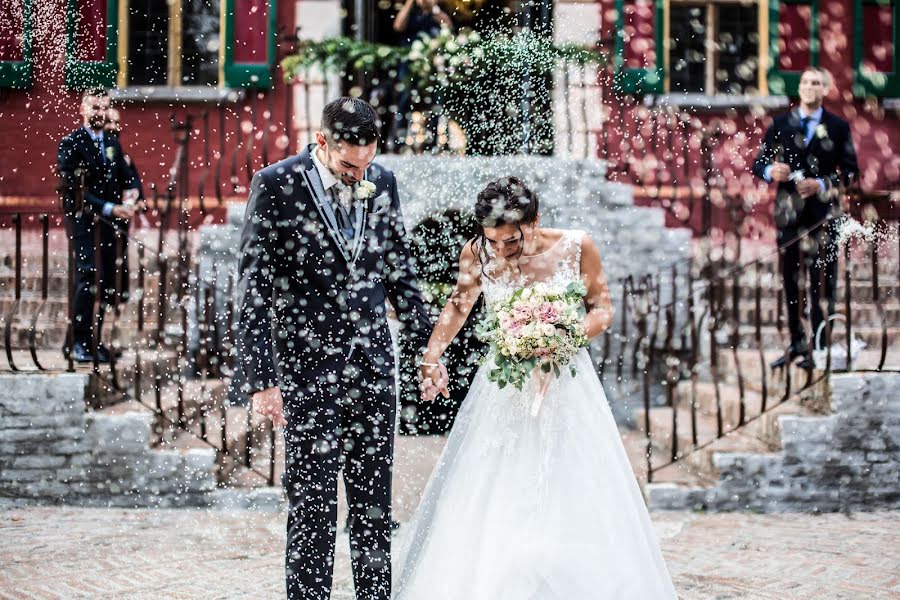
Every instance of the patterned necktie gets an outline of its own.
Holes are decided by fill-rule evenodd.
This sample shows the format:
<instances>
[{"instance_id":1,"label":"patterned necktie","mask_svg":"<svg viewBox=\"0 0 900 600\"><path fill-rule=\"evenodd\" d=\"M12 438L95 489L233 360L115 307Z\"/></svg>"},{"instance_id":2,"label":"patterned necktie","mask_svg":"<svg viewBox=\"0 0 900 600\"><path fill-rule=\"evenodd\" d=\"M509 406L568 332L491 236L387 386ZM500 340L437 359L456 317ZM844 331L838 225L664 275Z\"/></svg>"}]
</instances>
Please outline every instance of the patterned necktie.
<instances>
[{"instance_id":1,"label":"patterned necktie","mask_svg":"<svg viewBox=\"0 0 900 600\"><path fill-rule=\"evenodd\" d=\"M811 116L806 116L801 118L800 123L800 128L803 135L804 145L808 145L809 136L808 135L808 126L811 120Z\"/></svg>"},{"instance_id":2,"label":"patterned necktie","mask_svg":"<svg viewBox=\"0 0 900 600\"><path fill-rule=\"evenodd\" d=\"M354 228L351 215L352 205L348 208L342 200L340 195L340 191L345 188L339 184L329 188L332 198L338 225L346 241L352 241L354 237Z\"/></svg>"}]
</instances>

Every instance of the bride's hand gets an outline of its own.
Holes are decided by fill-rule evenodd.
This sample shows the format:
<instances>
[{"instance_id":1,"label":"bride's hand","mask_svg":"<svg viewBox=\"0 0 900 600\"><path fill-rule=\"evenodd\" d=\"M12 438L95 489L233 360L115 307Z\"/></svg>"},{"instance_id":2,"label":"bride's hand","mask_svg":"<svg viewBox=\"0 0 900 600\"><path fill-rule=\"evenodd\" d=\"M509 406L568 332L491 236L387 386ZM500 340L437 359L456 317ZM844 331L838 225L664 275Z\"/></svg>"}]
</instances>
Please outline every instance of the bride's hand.
<instances>
[{"instance_id":1,"label":"bride's hand","mask_svg":"<svg viewBox=\"0 0 900 600\"><path fill-rule=\"evenodd\" d=\"M420 390L421 398L426 401L433 401L439 393L445 398L449 398L448 383L449 385L449 376L446 367L439 360L434 364L420 364Z\"/></svg>"}]
</instances>

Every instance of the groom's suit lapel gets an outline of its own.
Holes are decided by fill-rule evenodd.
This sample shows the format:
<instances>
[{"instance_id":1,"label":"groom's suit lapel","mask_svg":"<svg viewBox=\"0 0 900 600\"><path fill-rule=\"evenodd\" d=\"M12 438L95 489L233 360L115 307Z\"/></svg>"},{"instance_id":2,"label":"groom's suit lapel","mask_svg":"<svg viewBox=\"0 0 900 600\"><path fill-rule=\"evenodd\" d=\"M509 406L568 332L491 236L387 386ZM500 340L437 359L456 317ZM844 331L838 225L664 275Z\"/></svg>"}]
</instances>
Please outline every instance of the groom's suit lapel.
<instances>
[{"instance_id":1,"label":"groom's suit lapel","mask_svg":"<svg viewBox=\"0 0 900 600\"><path fill-rule=\"evenodd\" d=\"M320 176L312 158L313 147L307 147L306 156L301 156L301 163L303 167L300 172L304 179L310 192L311 197L334 243L348 265L348 269L352 272L365 244L365 238L368 231L368 207L369 201L357 202L355 208L356 214L354 236L354 244L352 248L348 248L344 238L340 231L332 205L327 196Z\"/></svg>"}]
</instances>

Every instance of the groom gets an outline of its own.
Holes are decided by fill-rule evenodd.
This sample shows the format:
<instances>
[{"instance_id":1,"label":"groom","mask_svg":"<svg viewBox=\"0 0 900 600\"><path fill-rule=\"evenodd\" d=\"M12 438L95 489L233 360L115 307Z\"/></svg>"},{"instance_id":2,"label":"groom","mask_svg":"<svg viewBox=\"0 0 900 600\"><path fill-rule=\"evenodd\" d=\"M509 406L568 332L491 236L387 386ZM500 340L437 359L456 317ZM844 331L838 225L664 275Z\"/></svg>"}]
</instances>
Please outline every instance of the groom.
<instances>
[{"instance_id":1,"label":"groom","mask_svg":"<svg viewBox=\"0 0 900 600\"><path fill-rule=\"evenodd\" d=\"M337 474L342 468L349 506L352 566L357 599L388 600L390 596L391 479L395 409L395 364L386 314L386 299L391 302L404 331L423 351L432 325L418 286L401 215L395 176L373 162L377 144L378 119L372 107L362 100L344 97L327 104L315 142L298 155L262 169L253 176L242 234L239 289L240 331L238 344L254 409L285 429L286 464L283 482L288 501L286 564L287 597L293 600L328 600L332 582L337 511ZM447 372L441 364L429 375L442 387L446 387Z\"/></svg>"}]
</instances>

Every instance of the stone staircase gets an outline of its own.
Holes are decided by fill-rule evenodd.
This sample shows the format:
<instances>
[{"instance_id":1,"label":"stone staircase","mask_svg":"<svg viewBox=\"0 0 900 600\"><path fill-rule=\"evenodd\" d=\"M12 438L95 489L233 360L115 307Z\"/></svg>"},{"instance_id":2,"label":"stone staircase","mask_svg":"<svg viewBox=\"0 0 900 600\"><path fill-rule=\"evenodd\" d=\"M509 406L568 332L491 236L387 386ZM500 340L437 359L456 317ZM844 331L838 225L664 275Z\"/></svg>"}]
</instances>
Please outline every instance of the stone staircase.
<instances>
[{"instance_id":1,"label":"stone staircase","mask_svg":"<svg viewBox=\"0 0 900 600\"><path fill-rule=\"evenodd\" d=\"M651 508L672 510L699 509L718 511L749 510L765 512L804 511L825 512L900 508L900 396L896 392L900 383L900 373L851 373L832 375L829 385L819 390L823 399L830 399L830 414L816 414L802 410L774 414L769 426L769 441L779 445L769 449L749 446L719 447L706 452L711 468L707 473L716 475L715 479L699 486L696 482L661 482L645 484L645 491Z\"/></svg>"},{"instance_id":2,"label":"stone staircase","mask_svg":"<svg viewBox=\"0 0 900 600\"><path fill-rule=\"evenodd\" d=\"M89 375L81 373L0 375L0 496L21 500L55 503L129 507L148 506L171 507L209 505L216 497L215 452L207 448L179 450L151 448L152 414L148 412L128 411L106 414L85 411L85 393L89 383Z\"/></svg>"},{"instance_id":3,"label":"stone staircase","mask_svg":"<svg viewBox=\"0 0 900 600\"><path fill-rule=\"evenodd\" d=\"M756 275L741 277L738 293L739 335L737 351L731 350L731 323L724 322L716 343L719 362L715 379L709 362L709 334L704 330L703 353L695 381L683 380L675 385L672 405L665 403L664 388L655 388L648 416L632 396L629 408L633 429L623 434L640 478L646 482L647 442L645 421L649 421L653 480L644 489L653 508L728 510L844 510L896 506L899 498L886 490L892 484L897 488L898 458L899 431L894 425L900 418L900 394L889 395L900 380L900 297L895 278L898 261L894 247L880 253L880 293L887 331L887 373L836 373L804 390L809 374L800 369L772 371L767 365L781 354L787 343L786 321L780 330L777 325L777 277L772 264L764 265L760 288L761 352L755 339ZM878 369L882 347L881 321L873 299L870 268L854 262L850 312L854 336L868 343L853 365L858 372ZM833 343L843 344L847 336L843 323L838 322L833 329ZM727 300L726 317L732 317L732 291L730 282L722 294ZM837 311L845 312L842 263ZM836 423L854 430L841 437L835 431ZM843 474L830 479L820 474L821 470ZM813 382L824 375L820 370L812 371ZM868 470L869 479L861 476L858 469ZM672 463L674 445L677 460Z\"/></svg>"},{"instance_id":4,"label":"stone staircase","mask_svg":"<svg viewBox=\"0 0 900 600\"><path fill-rule=\"evenodd\" d=\"M866 264L853 264L850 291L850 312L855 336L866 342L868 348L880 348L882 332L881 325L882 313L887 329L888 347L900 346L900 287L897 283L898 259L896 249L886 247L880 252L879 283L878 288L882 311L880 315L873 298L874 294L871 268ZM776 348L784 345L778 327L778 291L782 289L781 279L776 264L770 262L765 264L767 273L760 277L759 284L761 300L759 310L763 348ZM738 279L740 345L747 347L754 346L756 312L755 299L757 281L754 274L746 274ZM836 293L836 311L842 314L846 313L847 289L844 282L845 266L842 261L839 268L839 281ZM728 316L731 316L732 282L725 285L724 295L728 300ZM844 326L838 322L833 331L834 339L845 339ZM782 312L781 318L786 331L786 315Z\"/></svg>"}]
</instances>

